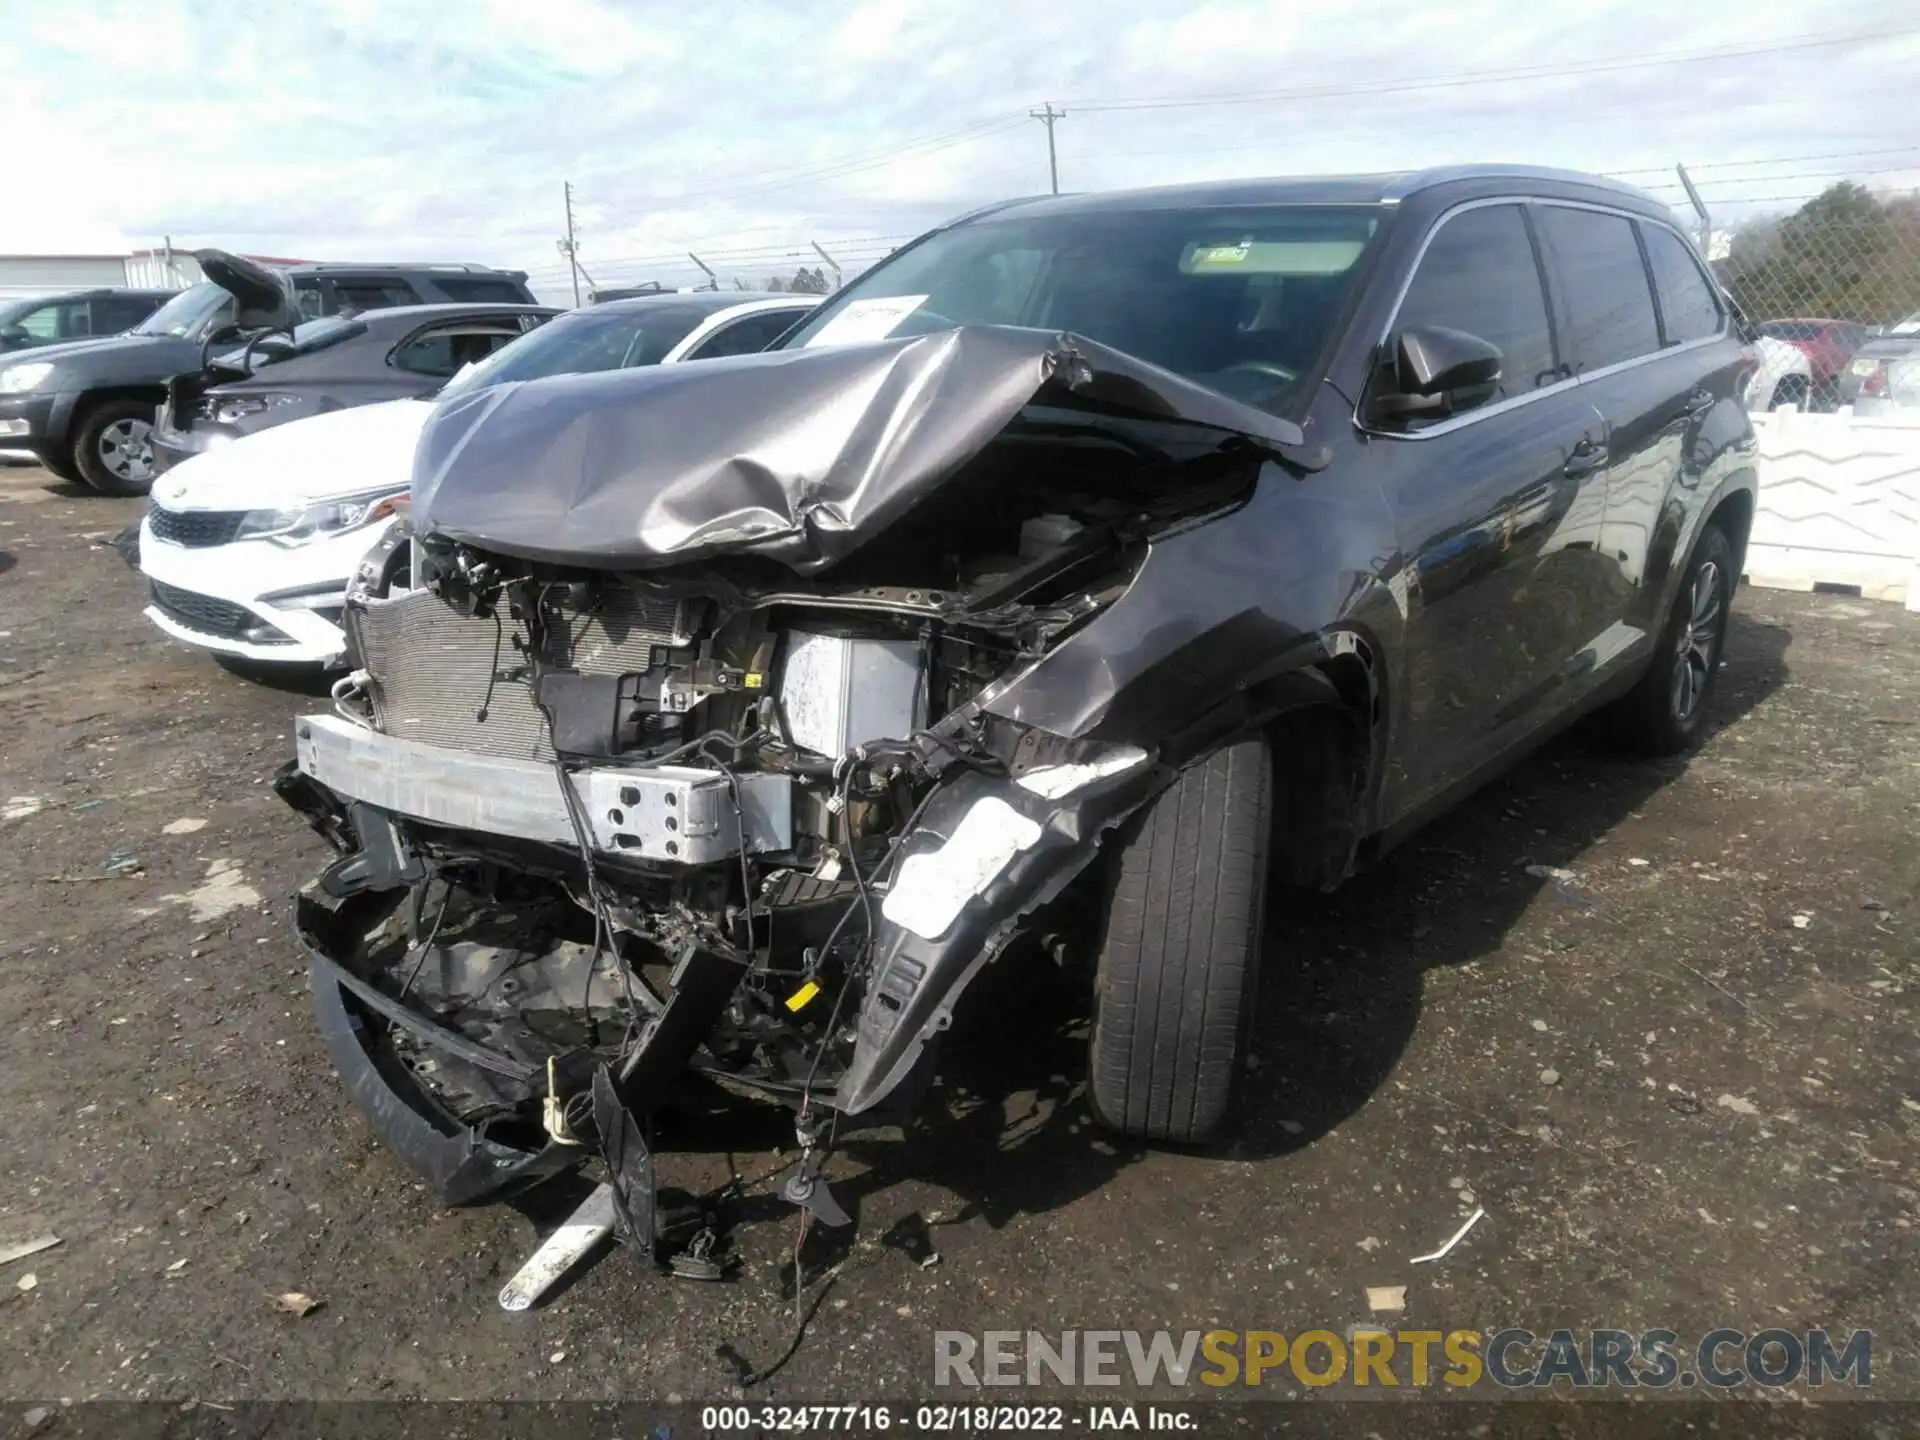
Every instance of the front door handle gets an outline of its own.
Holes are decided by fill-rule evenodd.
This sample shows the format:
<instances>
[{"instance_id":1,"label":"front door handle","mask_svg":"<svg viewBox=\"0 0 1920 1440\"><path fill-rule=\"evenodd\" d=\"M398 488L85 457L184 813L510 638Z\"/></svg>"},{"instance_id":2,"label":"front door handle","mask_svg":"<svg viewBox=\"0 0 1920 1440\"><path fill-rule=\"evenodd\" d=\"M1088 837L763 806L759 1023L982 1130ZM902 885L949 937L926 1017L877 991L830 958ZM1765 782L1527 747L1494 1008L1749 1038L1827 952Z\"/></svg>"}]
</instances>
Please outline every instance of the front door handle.
<instances>
[{"instance_id":1,"label":"front door handle","mask_svg":"<svg viewBox=\"0 0 1920 1440\"><path fill-rule=\"evenodd\" d=\"M1563 467L1563 473L1567 478L1574 479L1585 477L1604 467L1607 463L1607 452L1604 446L1595 444L1590 438L1583 438L1573 449Z\"/></svg>"}]
</instances>

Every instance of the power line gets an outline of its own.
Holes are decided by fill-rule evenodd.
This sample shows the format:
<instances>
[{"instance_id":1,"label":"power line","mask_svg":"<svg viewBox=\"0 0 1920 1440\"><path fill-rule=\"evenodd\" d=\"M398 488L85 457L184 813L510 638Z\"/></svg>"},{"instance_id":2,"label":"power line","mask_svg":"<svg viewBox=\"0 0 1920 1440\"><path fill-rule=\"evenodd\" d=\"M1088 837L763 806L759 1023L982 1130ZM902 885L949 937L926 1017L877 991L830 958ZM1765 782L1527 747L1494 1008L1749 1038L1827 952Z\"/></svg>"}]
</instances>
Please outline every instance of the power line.
<instances>
[{"instance_id":1,"label":"power line","mask_svg":"<svg viewBox=\"0 0 1920 1440\"><path fill-rule=\"evenodd\" d=\"M1020 111L993 117L939 136L897 146L884 151L866 152L866 158L844 158L817 166L769 173L778 177L759 183L659 195L646 203L653 207L690 201L745 197L776 192L826 180L837 179L885 167L900 159L932 153L981 140L1023 125L1028 117Z\"/></svg>"},{"instance_id":2,"label":"power line","mask_svg":"<svg viewBox=\"0 0 1920 1440\"><path fill-rule=\"evenodd\" d=\"M606 257L595 262L602 267L675 263L684 260L686 250L697 250L705 259L738 260L772 260L807 253L808 240L802 239L776 245L749 247L735 247L694 242L676 251L652 254ZM891 247L917 237L904 234L843 237L837 243L850 248ZM552 266L556 273L564 267Z\"/></svg>"},{"instance_id":3,"label":"power line","mask_svg":"<svg viewBox=\"0 0 1920 1440\"><path fill-rule=\"evenodd\" d=\"M1813 162L1839 159L1872 158L1893 154L1920 154L1920 146L1906 146L1886 149L1828 153L1724 162L1713 162L1690 167L1695 171L1708 171L1778 164ZM1617 178L1654 174L1665 175L1671 172L1669 166L1660 166L1628 170L1609 169L1601 172Z\"/></svg>"},{"instance_id":4,"label":"power line","mask_svg":"<svg viewBox=\"0 0 1920 1440\"><path fill-rule=\"evenodd\" d=\"M1578 64L1552 63L1492 70L1445 73L1405 80L1252 92L1236 92L1073 102L1076 111L1091 112L1184 108L1391 93L1482 84L1492 81L1544 79L1741 58L1895 38L1920 33L1920 26L1840 36L1818 35L1791 37L1778 42L1687 53L1661 53Z\"/></svg>"}]
</instances>

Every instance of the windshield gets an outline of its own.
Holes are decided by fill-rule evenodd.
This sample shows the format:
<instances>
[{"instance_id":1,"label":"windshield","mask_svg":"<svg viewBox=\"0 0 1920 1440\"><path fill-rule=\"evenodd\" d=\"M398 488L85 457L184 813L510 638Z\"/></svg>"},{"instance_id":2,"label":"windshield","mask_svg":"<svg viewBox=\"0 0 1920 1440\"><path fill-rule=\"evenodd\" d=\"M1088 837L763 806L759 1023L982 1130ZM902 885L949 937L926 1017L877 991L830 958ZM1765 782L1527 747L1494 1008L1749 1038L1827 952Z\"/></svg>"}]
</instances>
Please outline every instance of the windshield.
<instances>
[{"instance_id":1,"label":"windshield","mask_svg":"<svg viewBox=\"0 0 1920 1440\"><path fill-rule=\"evenodd\" d=\"M1274 408L1299 386L1317 356L1385 213L1377 207L1266 206L1180 210L1108 211L984 220L934 234L860 278L786 339L783 348L907 336L973 323L1030 326L1080 334L1252 404Z\"/></svg>"},{"instance_id":2,"label":"windshield","mask_svg":"<svg viewBox=\"0 0 1920 1440\"><path fill-rule=\"evenodd\" d=\"M230 292L209 281L204 281L182 292L162 306L135 328L131 333L186 338L199 332L208 320L224 307L231 309L234 298Z\"/></svg>"},{"instance_id":3,"label":"windshield","mask_svg":"<svg viewBox=\"0 0 1920 1440\"><path fill-rule=\"evenodd\" d=\"M564 313L521 338L514 340L451 380L438 394L443 400L498 384L657 364L700 323L715 312L709 306L662 302L618 310L591 309Z\"/></svg>"},{"instance_id":4,"label":"windshield","mask_svg":"<svg viewBox=\"0 0 1920 1440\"><path fill-rule=\"evenodd\" d=\"M252 348L252 366L256 368L323 350L365 332L367 327L363 320L342 316L330 316L301 323L294 328L290 340L285 331L262 338ZM232 351L221 357L222 363L238 366L246 347L237 345Z\"/></svg>"}]
</instances>

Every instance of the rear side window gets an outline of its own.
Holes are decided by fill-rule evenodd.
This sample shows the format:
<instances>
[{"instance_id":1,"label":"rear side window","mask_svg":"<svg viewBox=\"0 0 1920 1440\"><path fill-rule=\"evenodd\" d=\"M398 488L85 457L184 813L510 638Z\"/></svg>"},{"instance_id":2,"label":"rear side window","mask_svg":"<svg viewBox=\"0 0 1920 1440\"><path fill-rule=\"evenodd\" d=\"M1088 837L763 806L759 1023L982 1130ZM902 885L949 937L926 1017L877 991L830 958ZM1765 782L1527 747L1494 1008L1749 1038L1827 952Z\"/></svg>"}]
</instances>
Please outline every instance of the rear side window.
<instances>
[{"instance_id":1,"label":"rear side window","mask_svg":"<svg viewBox=\"0 0 1920 1440\"><path fill-rule=\"evenodd\" d=\"M478 303L526 303L529 298L521 285L505 279L490 278L437 277L434 283L448 301Z\"/></svg>"},{"instance_id":2,"label":"rear side window","mask_svg":"<svg viewBox=\"0 0 1920 1440\"><path fill-rule=\"evenodd\" d=\"M1496 401L1519 396L1557 379L1551 328L1541 276L1519 205L1494 205L1464 210L1442 221L1423 254L1399 310L1396 327L1437 326L1468 332L1500 348L1503 359Z\"/></svg>"},{"instance_id":3,"label":"rear side window","mask_svg":"<svg viewBox=\"0 0 1920 1440\"><path fill-rule=\"evenodd\" d=\"M1717 335L1721 327L1721 307L1686 243L1678 235L1658 225L1642 225L1642 233L1653 270L1667 344L1673 345Z\"/></svg>"},{"instance_id":4,"label":"rear side window","mask_svg":"<svg viewBox=\"0 0 1920 1440\"><path fill-rule=\"evenodd\" d=\"M1651 288L1631 220L1619 215L1547 204L1535 210L1544 244L1554 266L1566 314L1565 347L1578 371L1591 371L1652 353L1660 344Z\"/></svg>"},{"instance_id":5,"label":"rear side window","mask_svg":"<svg viewBox=\"0 0 1920 1440\"><path fill-rule=\"evenodd\" d=\"M409 305L419 303L419 296L408 283L397 278L364 278L360 279L340 279L333 282L336 309L341 312L355 312Z\"/></svg>"},{"instance_id":6,"label":"rear side window","mask_svg":"<svg viewBox=\"0 0 1920 1440\"><path fill-rule=\"evenodd\" d=\"M798 310L784 310L747 316L722 327L699 344L684 358L699 359L761 352L787 330L806 312Z\"/></svg>"},{"instance_id":7,"label":"rear side window","mask_svg":"<svg viewBox=\"0 0 1920 1440\"><path fill-rule=\"evenodd\" d=\"M391 363L398 368L427 376L446 378L456 374L465 364L478 362L520 335L518 324L509 321L496 324L467 322L433 328L418 333L403 342L391 353Z\"/></svg>"}]
</instances>

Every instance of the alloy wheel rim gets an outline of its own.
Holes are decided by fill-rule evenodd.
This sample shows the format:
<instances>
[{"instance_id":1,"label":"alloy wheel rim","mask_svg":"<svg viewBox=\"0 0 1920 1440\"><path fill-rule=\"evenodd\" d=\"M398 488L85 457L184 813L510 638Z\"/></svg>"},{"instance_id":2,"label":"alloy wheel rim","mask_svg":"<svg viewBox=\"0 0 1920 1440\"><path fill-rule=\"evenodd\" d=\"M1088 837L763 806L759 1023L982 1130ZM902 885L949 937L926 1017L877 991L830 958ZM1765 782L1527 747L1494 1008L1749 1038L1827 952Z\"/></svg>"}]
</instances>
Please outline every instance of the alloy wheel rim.
<instances>
[{"instance_id":1,"label":"alloy wheel rim","mask_svg":"<svg viewBox=\"0 0 1920 1440\"><path fill-rule=\"evenodd\" d=\"M1675 716L1683 722L1690 720L1701 705L1710 681L1724 612L1717 562L1705 561L1696 571L1688 592L1674 654L1670 696Z\"/></svg>"},{"instance_id":2,"label":"alloy wheel rim","mask_svg":"<svg viewBox=\"0 0 1920 1440\"><path fill-rule=\"evenodd\" d=\"M126 418L107 426L101 433L98 444L99 456L104 467L117 478L132 481L149 480L152 474L151 425L137 419Z\"/></svg>"}]
</instances>

